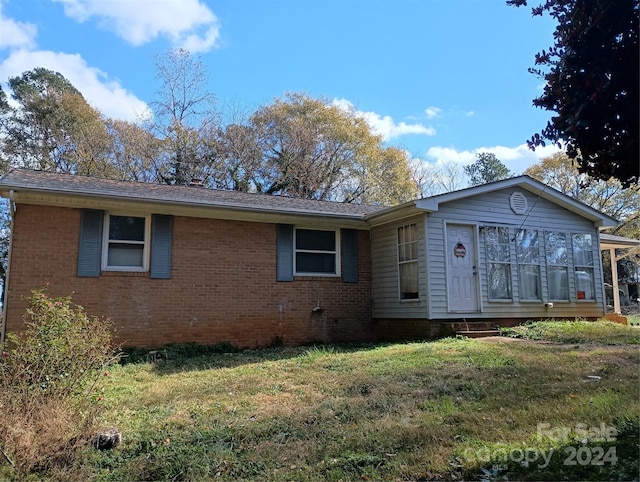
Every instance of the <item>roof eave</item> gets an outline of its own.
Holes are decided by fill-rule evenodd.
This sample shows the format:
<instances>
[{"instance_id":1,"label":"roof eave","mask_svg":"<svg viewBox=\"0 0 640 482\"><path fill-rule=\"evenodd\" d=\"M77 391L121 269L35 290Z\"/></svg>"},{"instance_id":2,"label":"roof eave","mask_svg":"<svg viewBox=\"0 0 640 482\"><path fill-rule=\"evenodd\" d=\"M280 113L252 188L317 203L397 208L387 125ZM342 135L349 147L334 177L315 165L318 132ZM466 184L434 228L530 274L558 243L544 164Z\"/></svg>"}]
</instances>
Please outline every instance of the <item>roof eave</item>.
<instances>
[{"instance_id":1,"label":"roof eave","mask_svg":"<svg viewBox=\"0 0 640 482\"><path fill-rule=\"evenodd\" d=\"M290 222L301 223L310 222L339 227L349 227L366 230L369 226L362 215L339 213L316 212L300 209L284 209L280 207L260 207L238 206L200 202L142 198L137 196L116 196L100 193L77 192L71 193L67 191L41 188L42 189L24 188L16 184L15 186L1 186L0 195L9 198L11 190L15 203L47 205L61 207L113 210L125 210L133 212L153 212L159 214L257 222L271 222L275 223Z\"/></svg>"},{"instance_id":2,"label":"roof eave","mask_svg":"<svg viewBox=\"0 0 640 482\"><path fill-rule=\"evenodd\" d=\"M402 220L416 215L423 214L423 211L417 207L417 201L412 201L393 207L368 215L365 218L368 224L372 227Z\"/></svg>"},{"instance_id":3,"label":"roof eave","mask_svg":"<svg viewBox=\"0 0 640 482\"><path fill-rule=\"evenodd\" d=\"M620 225L619 221L567 196L552 188L528 176L524 175L483 185L421 199L416 202L418 208L428 212L438 212L440 204L513 187L519 187L592 221L595 227L602 229Z\"/></svg>"}]
</instances>

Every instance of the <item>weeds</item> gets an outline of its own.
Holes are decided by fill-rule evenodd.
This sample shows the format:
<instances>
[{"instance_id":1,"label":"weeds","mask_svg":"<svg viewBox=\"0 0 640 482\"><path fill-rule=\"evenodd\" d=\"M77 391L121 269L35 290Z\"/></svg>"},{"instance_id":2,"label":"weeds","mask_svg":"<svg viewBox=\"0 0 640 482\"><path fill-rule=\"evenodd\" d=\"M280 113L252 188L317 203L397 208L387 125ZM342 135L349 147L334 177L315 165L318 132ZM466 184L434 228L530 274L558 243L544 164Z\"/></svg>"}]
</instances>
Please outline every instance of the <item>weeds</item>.
<instances>
[{"instance_id":1,"label":"weeds","mask_svg":"<svg viewBox=\"0 0 640 482\"><path fill-rule=\"evenodd\" d=\"M86 445L98 426L98 417L102 408L102 398L99 394L100 381L109 375L108 365L116 359L111 344L111 327L110 322L87 316L82 307L72 305L70 297L52 298L42 289L33 291L27 301L29 306L24 316L26 330L21 336L9 334L0 359L0 406L4 420L0 427L0 441L5 459L13 468L18 479L30 473L49 470L70 464L79 448Z\"/></svg>"},{"instance_id":2,"label":"weeds","mask_svg":"<svg viewBox=\"0 0 640 482\"><path fill-rule=\"evenodd\" d=\"M607 321L597 321L593 322L576 319L575 321L534 321L511 328L501 328L501 334L505 336L535 340L543 340L566 343L587 343L594 342L612 345L627 344L640 344L640 331L635 328Z\"/></svg>"},{"instance_id":3,"label":"weeds","mask_svg":"<svg viewBox=\"0 0 640 482\"><path fill-rule=\"evenodd\" d=\"M232 353L237 353L242 350L228 342L222 342L212 345L207 345L194 343L174 344L168 344L154 350L132 347L123 348L120 360L120 364L125 365L133 363L158 362L170 362L174 364L194 363L195 359L210 356L215 354Z\"/></svg>"},{"instance_id":4,"label":"weeds","mask_svg":"<svg viewBox=\"0 0 640 482\"><path fill-rule=\"evenodd\" d=\"M545 447L522 447L493 452L500 457L489 460L490 468L480 468L483 481L506 480L533 481L542 480L568 480L568 472L571 480L590 481L598 482L604 480L637 480L640 470L638 454L640 453L640 426L637 418L624 418L614 421L610 428L615 435L607 437L567 439L562 443ZM469 478L475 478L473 472L468 472Z\"/></svg>"},{"instance_id":5,"label":"weeds","mask_svg":"<svg viewBox=\"0 0 640 482\"><path fill-rule=\"evenodd\" d=\"M274 481L363 480L501 480L580 480L585 469L552 461L547 471L531 475L517 466L489 457L470 461L464 454L536 447L536 425L543 422L552 427L607 424L617 426L618 464L594 468L601 480L624 479L637 465L638 456L631 441L638 426L619 424L620 419L636 420L640 411L638 396L638 351L636 346L587 344L564 345L523 341L483 341L450 338L434 342L361 346L339 345L201 353L202 347L167 347L168 361L150 364L142 353L138 363L115 365L105 387L105 419L116 422L123 432L123 443L110 452L83 451L67 466L64 478L108 482L124 480L270 480ZM563 453L566 443L544 441L543 449ZM181 352L194 354L179 362Z\"/></svg>"}]
</instances>

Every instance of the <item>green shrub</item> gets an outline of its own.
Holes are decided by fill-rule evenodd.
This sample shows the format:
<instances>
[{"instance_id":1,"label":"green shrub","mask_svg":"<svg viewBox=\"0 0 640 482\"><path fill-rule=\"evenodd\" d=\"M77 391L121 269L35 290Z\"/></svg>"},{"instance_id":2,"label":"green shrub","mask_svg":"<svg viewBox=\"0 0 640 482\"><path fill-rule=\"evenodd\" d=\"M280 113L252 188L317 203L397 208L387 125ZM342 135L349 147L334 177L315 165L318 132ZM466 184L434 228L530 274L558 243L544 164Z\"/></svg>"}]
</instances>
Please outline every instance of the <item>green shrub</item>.
<instances>
[{"instance_id":1,"label":"green shrub","mask_svg":"<svg viewBox=\"0 0 640 482\"><path fill-rule=\"evenodd\" d=\"M127 347L123 348L121 353L120 364L125 365L129 364L164 361L169 361L174 364L187 363L193 362L194 358L226 353L237 353L243 351L229 342L221 342L216 344L204 344L192 343L170 344L163 345L155 349L149 349L133 347Z\"/></svg>"},{"instance_id":2,"label":"green shrub","mask_svg":"<svg viewBox=\"0 0 640 482\"><path fill-rule=\"evenodd\" d=\"M539 321L531 321L512 328L502 328L500 333L504 336L536 340L543 340L564 343L596 343L612 345L635 344L640 343L640 332L635 328L604 320L590 321L575 319L577 320Z\"/></svg>"},{"instance_id":3,"label":"green shrub","mask_svg":"<svg viewBox=\"0 0 640 482\"><path fill-rule=\"evenodd\" d=\"M116 358L111 342L112 328L110 321L88 316L82 307L72 304L71 297L50 298L45 289L38 289L27 298L28 308L24 316L26 330L20 334L8 334L0 362L0 407L4 419L0 427L0 443L4 460L14 467L17 477L71 463L77 449L86 445L98 427L98 416L102 408L101 399L98 395L100 381L109 373L105 370Z\"/></svg>"}]
</instances>

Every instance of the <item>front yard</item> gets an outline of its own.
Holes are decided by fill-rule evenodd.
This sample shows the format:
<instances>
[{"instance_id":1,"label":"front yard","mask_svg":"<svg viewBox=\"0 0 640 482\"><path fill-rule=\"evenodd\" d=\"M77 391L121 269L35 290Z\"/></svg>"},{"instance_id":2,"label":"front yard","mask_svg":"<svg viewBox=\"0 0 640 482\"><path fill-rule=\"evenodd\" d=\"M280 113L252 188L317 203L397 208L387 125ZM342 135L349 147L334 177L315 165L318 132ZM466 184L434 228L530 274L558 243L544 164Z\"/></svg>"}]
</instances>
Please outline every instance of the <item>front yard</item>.
<instances>
[{"instance_id":1,"label":"front yard","mask_svg":"<svg viewBox=\"0 0 640 482\"><path fill-rule=\"evenodd\" d=\"M420 343L361 346L322 346L222 352L197 346L168 347L155 353L131 352L121 365L112 366L99 403L107 405L103 424L122 430L123 442L115 450L99 452L88 448L71 466L46 475L53 480L134 481L277 480L627 480L638 479L638 449L640 329L608 324L565 325L566 340L540 325L533 341L525 330L517 338L469 339L452 338ZM0 466L0 478L11 478L11 468Z\"/></svg>"}]
</instances>

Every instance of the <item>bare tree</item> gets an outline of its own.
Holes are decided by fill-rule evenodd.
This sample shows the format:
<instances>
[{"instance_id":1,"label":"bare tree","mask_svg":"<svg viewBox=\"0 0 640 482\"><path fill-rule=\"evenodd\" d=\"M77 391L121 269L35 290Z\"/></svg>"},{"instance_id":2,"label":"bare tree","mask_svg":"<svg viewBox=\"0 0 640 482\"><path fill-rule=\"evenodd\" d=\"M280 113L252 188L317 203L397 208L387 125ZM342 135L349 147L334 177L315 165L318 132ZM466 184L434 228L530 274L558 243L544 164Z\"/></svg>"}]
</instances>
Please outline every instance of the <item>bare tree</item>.
<instances>
[{"instance_id":1,"label":"bare tree","mask_svg":"<svg viewBox=\"0 0 640 482\"><path fill-rule=\"evenodd\" d=\"M217 122L217 114L215 110L216 100L215 96L206 90L208 74L204 65L199 59L195 58L186 49L171 49L165 57L156 60L157 77L161 83L157 101L150 103L155 116L148 128L164 143L165 161L163 166L159 166L159 177L165 182L171 184L187 184L195 177L202 177L207 152L202 141L203 137Z\"/></svg>"}]
</instances>

